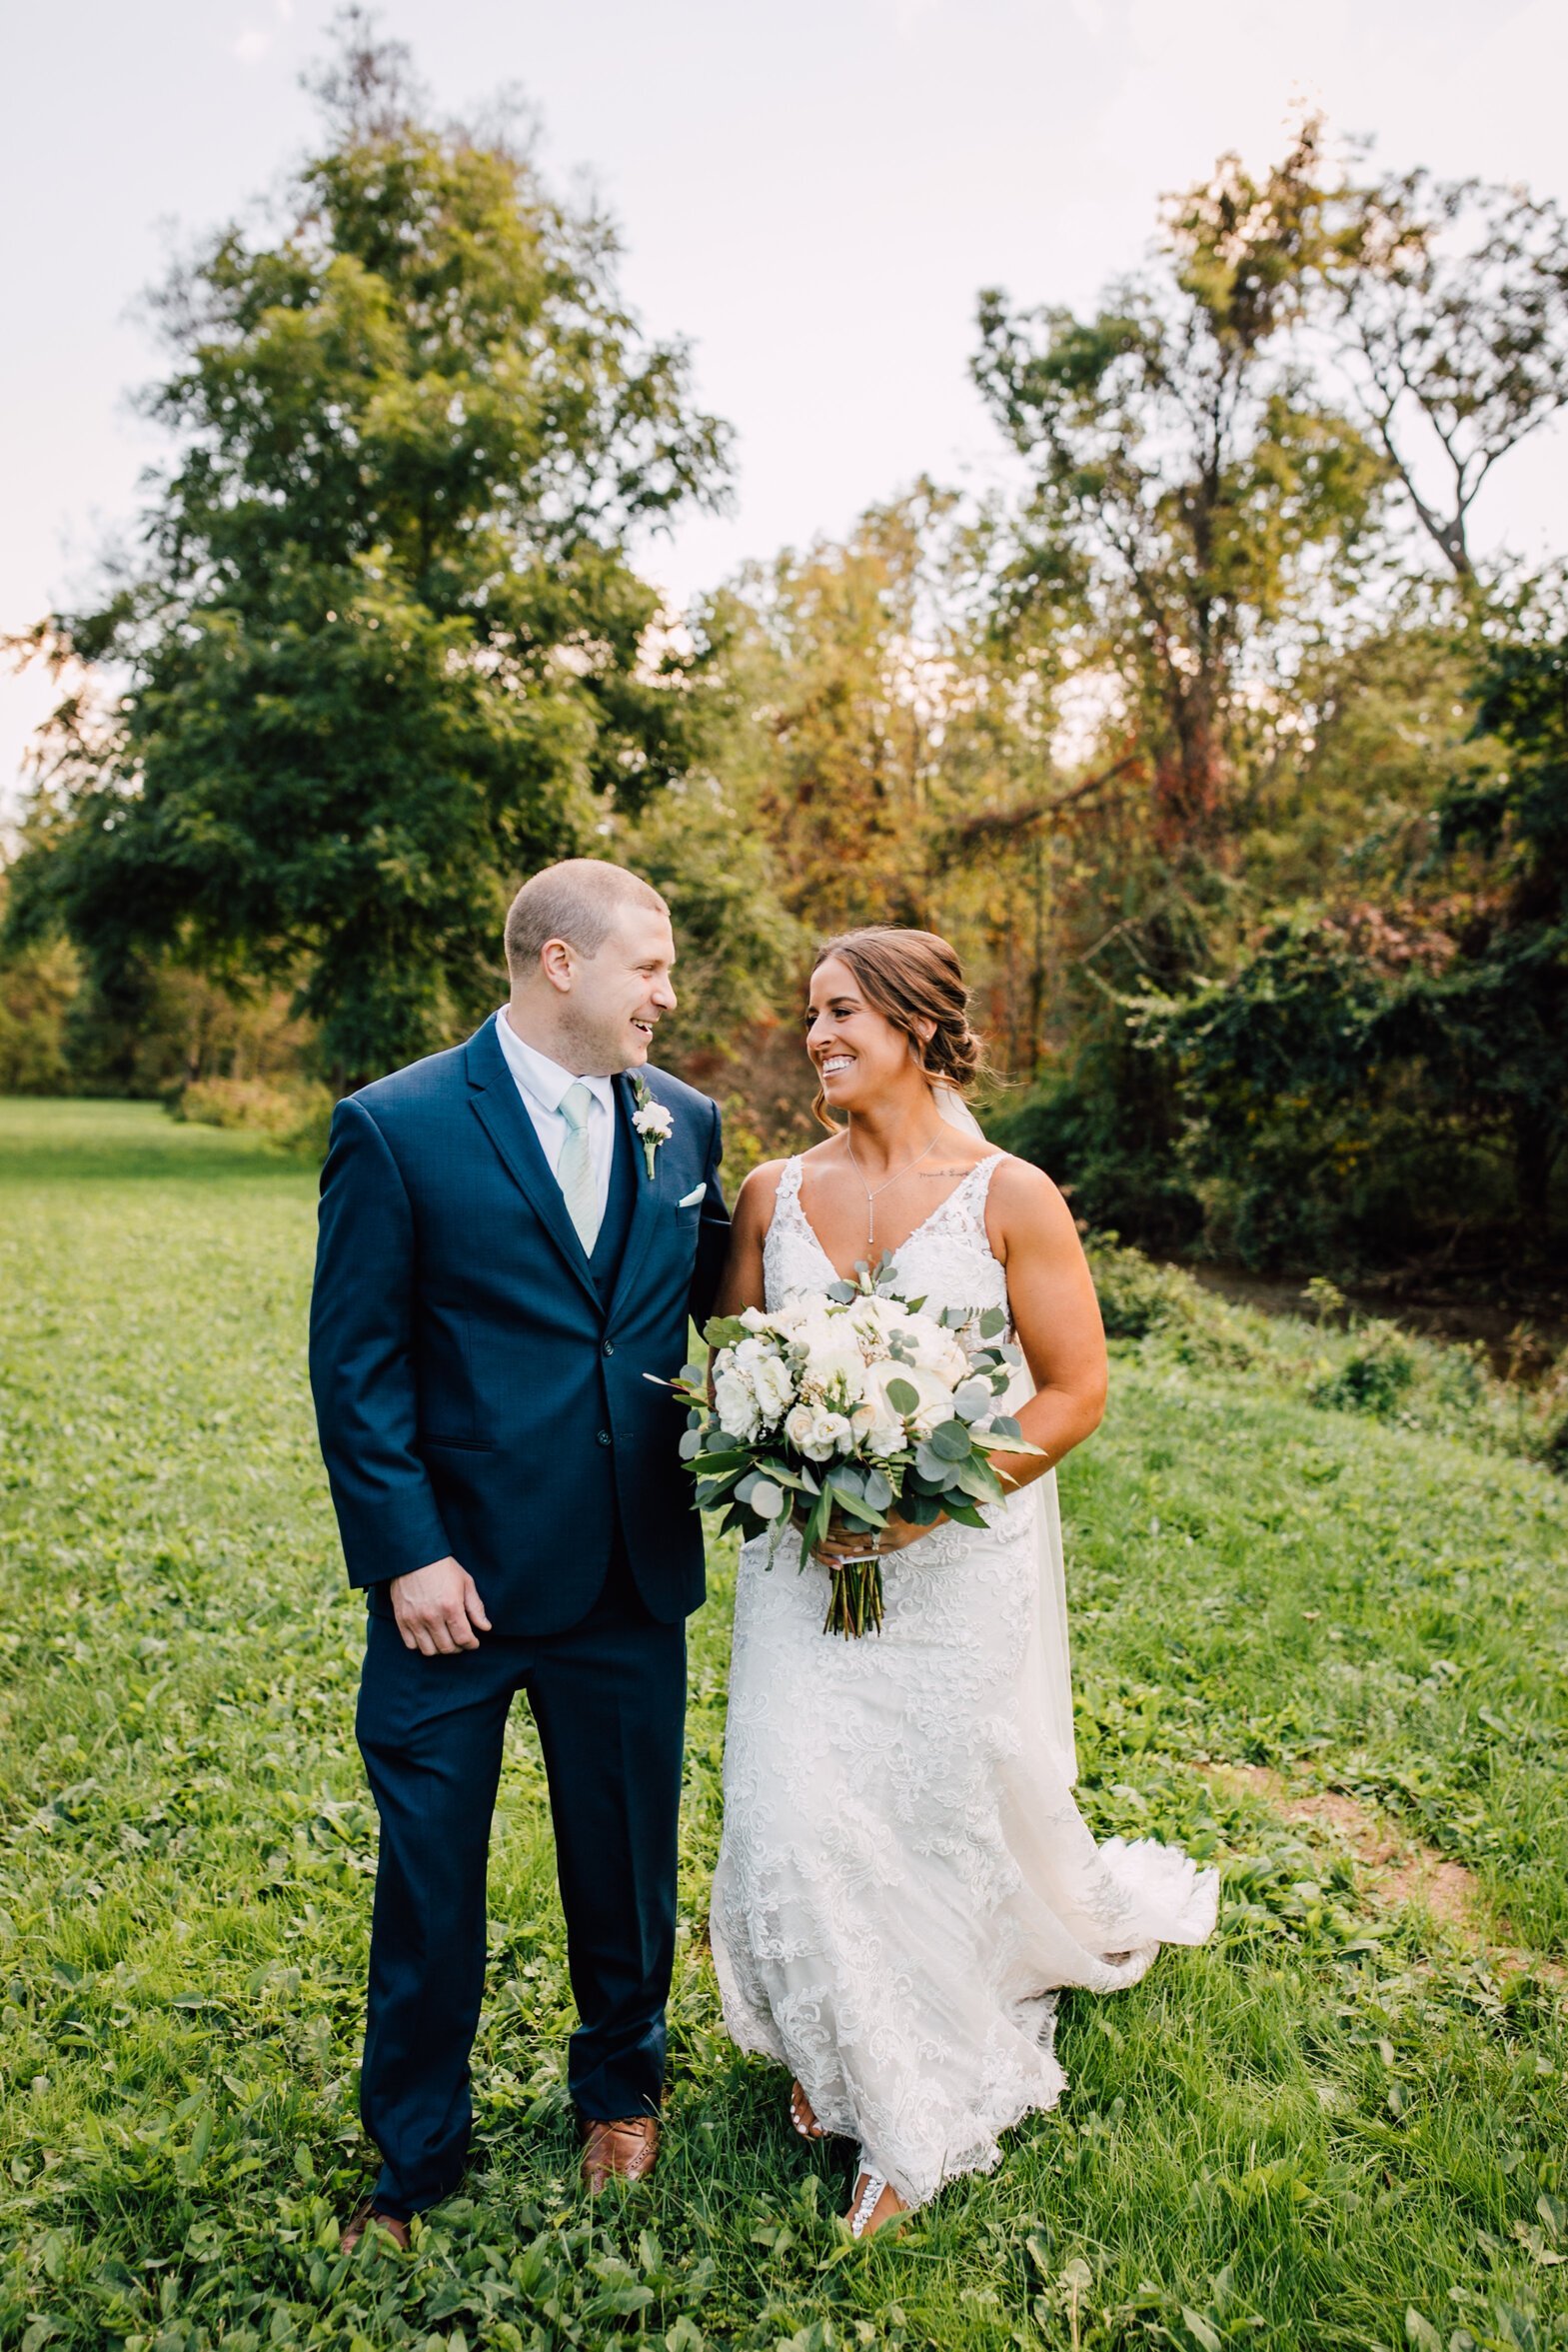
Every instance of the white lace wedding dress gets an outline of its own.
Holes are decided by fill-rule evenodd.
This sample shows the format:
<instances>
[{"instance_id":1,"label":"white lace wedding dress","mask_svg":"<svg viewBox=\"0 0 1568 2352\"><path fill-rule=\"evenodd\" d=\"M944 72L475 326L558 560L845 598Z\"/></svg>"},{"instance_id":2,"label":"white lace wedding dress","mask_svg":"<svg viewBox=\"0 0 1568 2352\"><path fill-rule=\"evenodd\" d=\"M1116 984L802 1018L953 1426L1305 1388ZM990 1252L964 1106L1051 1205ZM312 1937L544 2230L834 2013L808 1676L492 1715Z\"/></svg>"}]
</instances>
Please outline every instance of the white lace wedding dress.
<instances>
[{"instance_id":1,"label":"white lace wedding dress","mask_svg":"<svg viewBox=\"0 0 1568 2352\"><path fill-rule=\"evenodd\" d=\"M911 2207L928 2200L947 2178L995 2165L998 2134L1032 2110L1052 2107L1065 2084L1053 2052L1054 1987L1119 1990L1143 1975L1161 1942L1200 1943L1215 1925L1218 1876L1156 1841L1095 1843L1074 1803L1062 1754L1042 1738L1026 1697L1023 1658L1039 1589L1038 1496L1028 1489L987 1510L985 1533L946 1524L894 1555L886 1565L883 1631L852 1641L822 1634L827 1574L785 1534L771 1563L767 1538L743 1547L737 1596L725 1766L725 1823L712 1903L712 1941L728 2030L742 2047L774 2057L797 2076L823 2129L859 2140L864 2168L887 2178ZM894 1255L897 1287L938 1307L1007 1305L1005 1275L985 1236L985 1196L999 1155L976 1166ZM800 1206L798 1158L784 1171L764 1256L768 1307L837 1278Z\"/></svg>"}]
</instances>

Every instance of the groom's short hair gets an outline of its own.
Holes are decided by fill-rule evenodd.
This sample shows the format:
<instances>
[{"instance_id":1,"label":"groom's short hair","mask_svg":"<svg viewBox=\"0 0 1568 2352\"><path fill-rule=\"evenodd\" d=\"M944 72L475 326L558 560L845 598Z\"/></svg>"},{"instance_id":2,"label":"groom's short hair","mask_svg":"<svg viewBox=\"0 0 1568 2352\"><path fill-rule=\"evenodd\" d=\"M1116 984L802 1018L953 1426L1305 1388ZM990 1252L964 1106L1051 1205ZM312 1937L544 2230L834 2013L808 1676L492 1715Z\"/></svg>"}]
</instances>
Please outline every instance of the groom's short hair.
<instances>
[{"instance_id":1,"label":"groom's short hair","mask_svg":"<svg viewBox=\"0 0 1568 2352\"><path fill-rule=\"evenodd\" d=\"M550 866L531 877L516 894L506 920L504 942L509 971L516 980L533 972L543 947L552 939L564 939L584 957L596 956L624 907L637 906L669 913L667 902L650 884L628 870L598 859L572 859Z\"/></svg>"}]
</instances>

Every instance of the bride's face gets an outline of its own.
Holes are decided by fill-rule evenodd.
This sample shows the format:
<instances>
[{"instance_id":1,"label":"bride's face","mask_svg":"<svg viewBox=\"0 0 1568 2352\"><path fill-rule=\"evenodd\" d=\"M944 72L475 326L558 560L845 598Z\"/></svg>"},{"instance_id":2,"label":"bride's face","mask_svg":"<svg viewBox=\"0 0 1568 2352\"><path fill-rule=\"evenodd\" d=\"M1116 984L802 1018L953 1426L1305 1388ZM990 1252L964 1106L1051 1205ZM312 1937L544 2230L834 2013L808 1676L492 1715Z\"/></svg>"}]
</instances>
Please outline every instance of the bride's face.
<instances>
[{"instance_id":1,"label":"bride's face","mask_svg":"<svg viewBox=\"0 0 1568 2352\"><path fill-rule=\"evenodd\" d=\"M839 958L827 958L815 971L810 984L805 1048L818 1076L827 1108L841 1115L866 1108L919 1078L907 1035L869 1004L850 967Z\"/></svg>"}]
</instances>

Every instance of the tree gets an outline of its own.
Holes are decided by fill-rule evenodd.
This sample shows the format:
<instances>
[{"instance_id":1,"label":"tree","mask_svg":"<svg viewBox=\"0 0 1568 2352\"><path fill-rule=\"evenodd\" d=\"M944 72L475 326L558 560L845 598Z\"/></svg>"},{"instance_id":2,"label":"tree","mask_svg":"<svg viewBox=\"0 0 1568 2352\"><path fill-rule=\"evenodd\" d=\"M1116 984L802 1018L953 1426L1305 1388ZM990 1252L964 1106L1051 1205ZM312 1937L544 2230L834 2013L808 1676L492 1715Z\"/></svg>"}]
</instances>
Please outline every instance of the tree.
<instances>
[{"instance_id":1,"label":"tree","mask_svg":"<svg viewBox=\"0 0 1568 2352\"><path fill-rule=\"evenodd\" d=\"M1568 639L1501 643L1486 658L1475 731L1491 756L1464 767L1438 801L1429 868L1406 905L1297 913L1269 926L1232 974L1173 1003L1149 1003L1140 1017L1144 1045L1178 1065L1187 1124L1185 1158L1200 1188L1223 1188L1254 1203L1228 1241L1298 1248L1314 1217L1323 1242L1347 1238L1349 1181L1385 1194L1396 1172L1405 1189L1395 1207L1407 1238L1418 1219L1457 1232L1488 1220L1484 1191L1457 1182L1482 1154L1503 1162L1511 1177L1512 1209L1491 1217L1541 1255L1550 1251L1552 1183L1568 1140Z\"/></svg>"},{"instance_id":2,"label":"tree","mask_svg":"<svg viewBox=\"0 0 1568 2352\"><path fill-rule=\"evenodd\" d=\"M1319 250L1316 128L1308 125L1287 158L1259 182L1225 157L1212 180L1171 207L1164 265L1115 287L1092 320L1059 310L1015 314L997 289L981 294L975 378L996 419L1033 471L1009 588L1015 611L1075 637L1080 670L1116 681L1124 750L1138 750L1152 779L1154 833L1167 853L1212 855L1221 841L1248 734L1268 710L1271 653L1288 660L1297 626L1325 578L1358 554L1376 507L1382 467L1353 427L1315 396L1287 348Z\"/></svg>"},{"instance_id":3,"label":"tree","mask_svg":"<svg viewBox=\"0 0 1568 2352\"><path fill-rule=\"evenodd\" d=\"M1420 169L1338 193L1320 252L1321 277L1349 385L1365 426L1385 455L1418 521L1460 580L1472 578L1467 518L1494 464L1568 403L1568 218L1557 204L1515 187L1443 181ZM1446 497L1421 487L1434 465L1447 481Z\"/></svg>"},{"instance_id":4,"label":"tree","mask_svg":"<svg viewBox=\"0 0 1568 2352\"><path fill-rule=\"evenodd\" d=\"M136 564L94 610L54 618L35 635L51 659L124 674L126 689L107 710L69 696L57 712L15 888L14 921L23 929L63 920L99 977L147 951L293 983L339 1079L371 1073L440 1042L495 999L501 914L518 879L544 861L595 847L614 812L635 812L689 762L701 696L695 663L651 638L659 602L628 556L632 535L723 487L725 431L691 408L683 349L645 342L615 291L616 240L603 219L559 204L514 143L425 121L399 49L375 43L351 10L337 66L319 84L329 131L268 237L227 227L171 278L159 305L174 364L145 405L178 438L179 456L155 486Z\"/></svg>"}]
</instances>

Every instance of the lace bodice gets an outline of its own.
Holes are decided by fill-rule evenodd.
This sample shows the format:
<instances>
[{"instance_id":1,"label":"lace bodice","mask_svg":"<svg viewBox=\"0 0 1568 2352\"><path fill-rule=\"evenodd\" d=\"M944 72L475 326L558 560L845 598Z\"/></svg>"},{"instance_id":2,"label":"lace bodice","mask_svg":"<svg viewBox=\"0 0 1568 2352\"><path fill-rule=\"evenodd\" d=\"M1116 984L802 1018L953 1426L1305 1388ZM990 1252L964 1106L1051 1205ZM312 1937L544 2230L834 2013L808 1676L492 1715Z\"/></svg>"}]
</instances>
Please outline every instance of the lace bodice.
<instances>
[{"instance_id":1,"label":"lace bodice","mask_svg":"<svg viewBox=\"0 0 1568 2352\"><path fill-rule=\"evenodd\" d=\"M924 1298L933 1310L954 1307L1007 1307L1005 1270L990 1247L985 1224L985 1208L991 1176L1005 1155L998 1153L976 1164L892 1254L897 1288L907 1296ZM800 1198L802 1160L798 1155L787 1161L778 1185L773 1216L765 1245L766 1304L770 1310L804 1291L819 1290L839 1277L803 1211Z\"/></svg>"}]
</instances>

